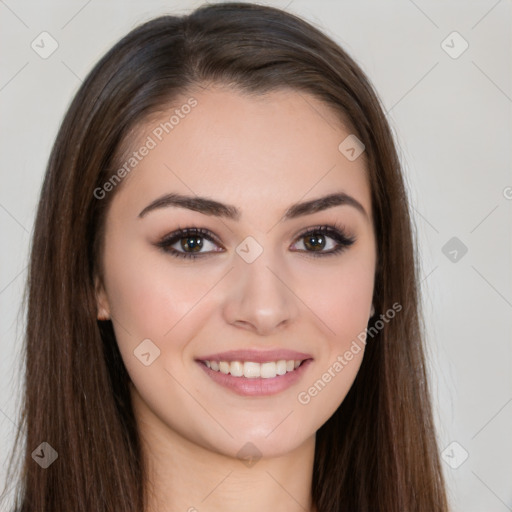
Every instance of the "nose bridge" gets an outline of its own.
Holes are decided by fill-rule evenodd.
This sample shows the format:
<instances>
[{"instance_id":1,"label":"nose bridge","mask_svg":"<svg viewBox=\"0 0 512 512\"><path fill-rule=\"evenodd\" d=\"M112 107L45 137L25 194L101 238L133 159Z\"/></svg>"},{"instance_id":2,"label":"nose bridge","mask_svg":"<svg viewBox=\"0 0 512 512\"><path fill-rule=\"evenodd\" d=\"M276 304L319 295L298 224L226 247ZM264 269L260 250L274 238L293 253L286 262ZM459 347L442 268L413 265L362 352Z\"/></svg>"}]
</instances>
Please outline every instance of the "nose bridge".
<instances>
[{"instance_id":1,"label":"nose bridge","mask_svg":"<svg viewBox=\"0 0 512 512\"><path fill-rule=\"evenodd\" d=\"M284 261L273 250L265 249L252 261L241 252L236 256L234 268L224 306L224 313L227 321L232 324L253 330L262 334L269 333L285 324L290 323L297 314L297 307L294 296L286 284L286 273ZM246 246L242 243L240 249L255 250L250 245Z\"/></svg>"}]
</instances>

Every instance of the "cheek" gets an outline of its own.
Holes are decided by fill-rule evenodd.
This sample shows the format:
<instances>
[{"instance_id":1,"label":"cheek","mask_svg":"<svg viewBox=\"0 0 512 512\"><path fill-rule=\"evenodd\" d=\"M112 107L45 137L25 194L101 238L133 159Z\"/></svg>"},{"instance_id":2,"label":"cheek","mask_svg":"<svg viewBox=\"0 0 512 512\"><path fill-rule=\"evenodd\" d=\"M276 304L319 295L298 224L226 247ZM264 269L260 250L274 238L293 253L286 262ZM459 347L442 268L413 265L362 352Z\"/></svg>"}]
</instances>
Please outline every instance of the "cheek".
<instances>
[{"instance_id":1,"label":"cheek","mask_svg":"<svg viewBox=\"0 0 512 512\"><path fill-rule=\"evenodd\" d=\"M351 339L365 329L367 325L370 305L373 293L373 280L370 273L353 271L352 273L344 272L340 279L339 284L333 287L332 293L335 295L329 305L328 317L333 319L332 329L336 332L336 336L341 342L346 342L349 337Z\"/></svg>"},{"instance_id":2,"label":"cheek","mask_svg":"<svg viewBox=\"0 0 512 512\"><path fill-rule=\"evenodd\" d=\"M306 280L301 278L299 295L305 298L304 302L309 305L323 325L326 338L331 341L332 349L339 350L350 343L367 326L374 285L374 261L370 252L353 251L345 254L339 261L328 266L318 266L314 271L310 265Z\"/></svg>"},{"instance_id":3,"label":"cheek","mask_svg":"<svg viewBox=\"0 0 512 512\"><path fill-rule=\"evenodd\" d=\"M114 319L128 332L138 339L148 338L161 340L193 309L195 304L209 291L212 279L190 268L179 267L171 260L172 256L163 255L153 250L135 247L123 252L129 256L121 258L118 251L112 250L106 258L107 284L109 299Z\"/></svg>"},{"instance_id":4,"label":"cheek","mask_svg":"<svg viewBox=\"0 0 512 512\"><path fill-rule=\"evenodd\" d=\"M188 344L202 324L198 319L198 315L204 316L204 309L212 310L208 294L215 280L213 276L203 275L204 272L177 266L174 261L168 261L173 257L159 254L151 249L133 247L123 253L130 256L119 258L119 252L111 251L105 259L106 281L114 328L119 349L128 372L138 391L149 400L157 400L157 396L165 396L173 385L173 380L164 369L168 369L179 381L183 382L188 378L182 362ZM152 362L146 367L137 356L148 351Z\"/></svg>"},{"instance_id":5,"label":"cheek","mask_svg":"<svg viewBox=\"0 0 512 512\"><path fill-rule=\"evenodd\" d=\"M323 289L316 288L309 295L308 303L314 304L313 311L320 320L317 325L323 325L322 329L325 334L323 348L311 375L298 392L296 398L298 405L304 413L314 417L320 427L329 418L343 401L351 387L362 363L365 349L364 335L368 322L374 284L374 263L372 258L355 254L327 270L317 271L314 276L315 282L323 284Z\"/></svg>"}]
</instances>

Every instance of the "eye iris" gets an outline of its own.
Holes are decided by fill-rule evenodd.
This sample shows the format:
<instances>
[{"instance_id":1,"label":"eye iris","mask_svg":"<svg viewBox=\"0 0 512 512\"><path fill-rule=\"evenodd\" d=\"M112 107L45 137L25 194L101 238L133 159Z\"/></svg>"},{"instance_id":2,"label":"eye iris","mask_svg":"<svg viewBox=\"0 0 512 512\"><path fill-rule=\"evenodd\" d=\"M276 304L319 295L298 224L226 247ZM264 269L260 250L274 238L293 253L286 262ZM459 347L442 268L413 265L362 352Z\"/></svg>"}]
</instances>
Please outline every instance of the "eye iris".
<instances>
[{"instance_id":1,"label":"eye iris","mask_svg":"<svg viewBox=\"0 0 512 512\"><path fill-rule=\"evenodd\" d=\"M313 235L309 235L305 237L305 245L308 249L312 249L313 251L317 251L323 249L325 246L325 239L323 235L318 236L314 234Z\"/></svg>"},{"instance_id":2,"label":"eye iris","mask_svg":"<svg viewBox=\"0 0 512 512\"><path fill-rule=\"evenodd\" d=\"M189 237L182 238L181 241L181 245L184 250L190 249L192 253L193 252L198 252L203 246L203 242L201 237L199 236L187 236Z\"/></svg>"}]
</instances>

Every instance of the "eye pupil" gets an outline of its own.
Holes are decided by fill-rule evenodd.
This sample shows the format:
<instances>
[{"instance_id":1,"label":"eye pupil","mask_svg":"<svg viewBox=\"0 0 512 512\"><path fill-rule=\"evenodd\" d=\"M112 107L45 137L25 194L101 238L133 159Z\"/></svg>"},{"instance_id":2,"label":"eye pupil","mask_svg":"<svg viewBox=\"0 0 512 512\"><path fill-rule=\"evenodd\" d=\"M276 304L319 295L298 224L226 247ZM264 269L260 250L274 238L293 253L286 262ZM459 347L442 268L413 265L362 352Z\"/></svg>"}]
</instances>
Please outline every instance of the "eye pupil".
<instances>
[{"instance_id":1,"label":"eye pupil","mask_svg":"<svg viewBox=\"0 0 512 512\"><path fill-rule=\"evenodd\" d=\"M325 246L325 239L323 235L318 236L314 235L310 235L305 238L305 245L308 249L312 249L314 251L320 250L324 248Z\"/></svg>"},{"instance_id":2,"label":"eye pupil","mask_svg":"<svg viewBox=\"0 0 512 512\"><path fill-rule=\"evenodd\" d=\"M203 246L203 244L202 237L198 236L190 236L181 239L181 245L184 250L189 249L193 252L198 252Z\"/></svg>"}]
</instances>

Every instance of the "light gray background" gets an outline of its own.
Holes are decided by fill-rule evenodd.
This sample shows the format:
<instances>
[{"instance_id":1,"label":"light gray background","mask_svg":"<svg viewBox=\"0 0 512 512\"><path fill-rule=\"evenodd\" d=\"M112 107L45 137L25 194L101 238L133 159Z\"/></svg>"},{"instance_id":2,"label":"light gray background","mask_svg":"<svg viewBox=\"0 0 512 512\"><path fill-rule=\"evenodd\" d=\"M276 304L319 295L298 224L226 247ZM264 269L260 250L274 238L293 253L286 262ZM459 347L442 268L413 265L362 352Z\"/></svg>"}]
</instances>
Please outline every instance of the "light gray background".
<instances>
[{"instance_id":1,"label":"light gray background","mask_svg":"<svg viewBox=\"0 0 512 512\"><path fill-rule=\"evenodd\" d=\"M436 2L415 1L321 1L287 0L264 2L301 15L328 33L355 58L376 86L396 136L407 179L421 253L422 283L436 417L444 467L454 512L505 512L512 509L512 275L511 70L511 1ZM19 352L24 326L19 310L26 269L29 243L40 186L51 147L64 113L79 84L102 54L138 23L164 13L184 14L201 3L188 1L28 1L0 0L0 105L1 133L0 220L2 244L0 274L0 484L4 483L6 458L16 428L19 394ZM60 46L48 59L42 59L30 46L42 31L48 31ZM452 248L441 250L455 236L469 249L454 262ZM455 30L470 46L457 58L452 58L442 47L456 53L464 42L452 36L443 42ZM460 465L466 451L470 456Z\"/></svg>"}]
</instances>

